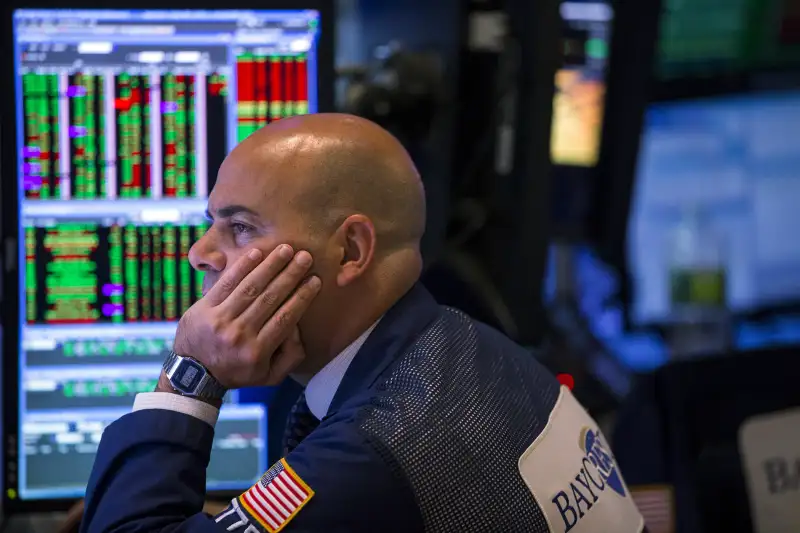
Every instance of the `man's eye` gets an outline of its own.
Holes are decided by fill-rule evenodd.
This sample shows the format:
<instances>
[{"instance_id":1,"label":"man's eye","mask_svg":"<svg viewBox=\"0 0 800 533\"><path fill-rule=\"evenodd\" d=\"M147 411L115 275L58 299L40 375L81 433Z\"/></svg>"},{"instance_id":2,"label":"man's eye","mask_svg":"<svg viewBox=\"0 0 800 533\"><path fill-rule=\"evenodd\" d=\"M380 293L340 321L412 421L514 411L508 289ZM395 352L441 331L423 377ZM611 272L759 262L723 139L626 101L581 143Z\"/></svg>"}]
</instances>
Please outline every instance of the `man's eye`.
<instances>
[{"instance_id":1,"label":"man's eye","mask_svg":"<svg viewBox=\"0 0 800 533\"><path fill-rule=\"evenodd\" d=\"M235 222L230 224L230 226L234 234L245 234L249 232L250 231L250 227L244 224Z\"/></svg>"}]
</instances>

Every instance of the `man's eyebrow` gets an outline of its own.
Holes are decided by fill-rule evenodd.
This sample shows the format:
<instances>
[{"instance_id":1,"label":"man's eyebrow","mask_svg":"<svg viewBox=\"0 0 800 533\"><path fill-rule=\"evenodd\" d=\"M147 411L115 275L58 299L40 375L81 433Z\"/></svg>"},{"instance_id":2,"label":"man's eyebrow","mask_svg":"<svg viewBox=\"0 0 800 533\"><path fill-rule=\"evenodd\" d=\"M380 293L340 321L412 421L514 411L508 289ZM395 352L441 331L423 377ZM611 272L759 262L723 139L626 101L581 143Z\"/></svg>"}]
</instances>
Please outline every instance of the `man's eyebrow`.
<instances>
[{"instance_id":1,"label":"man's eyebrow","mask_svg":"<svg viewBox=\"0 0 800 533\"><path fill-rule=\"evenodd\" d=\"M222 207L216 210L216 216L220 218L228 218L236 214L240 213L244 213L257 216L257 213L251 209L241 205L231 205L229 206ZM213 220L214 217L211 213L209 209L206 208L205 215L209 220Z\"/></svg>"}]
</instances>

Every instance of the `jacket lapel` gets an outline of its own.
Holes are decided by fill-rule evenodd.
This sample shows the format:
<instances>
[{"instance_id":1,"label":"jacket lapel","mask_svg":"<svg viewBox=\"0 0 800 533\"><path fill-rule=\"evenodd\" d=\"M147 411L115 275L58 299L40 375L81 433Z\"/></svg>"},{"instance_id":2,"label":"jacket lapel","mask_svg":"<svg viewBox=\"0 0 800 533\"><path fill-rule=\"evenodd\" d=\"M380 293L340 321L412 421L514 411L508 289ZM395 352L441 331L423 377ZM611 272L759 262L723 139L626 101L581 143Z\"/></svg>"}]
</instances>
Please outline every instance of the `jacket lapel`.
<instances>
[{"instance_id":1,"label":"jacket lapel","mask_svg":"<svg viewBox=\"0 0 800 533\"><path fill-rule=\"evenodd\" d=\"M348 399L369 388L395 359L400 355L415 341L418 336L438 315L439 306L430 294L421 284L418 283L386 313L357 354L346 372L329 408L328 417L334 414Z\"/></svg>"}]
</instances>

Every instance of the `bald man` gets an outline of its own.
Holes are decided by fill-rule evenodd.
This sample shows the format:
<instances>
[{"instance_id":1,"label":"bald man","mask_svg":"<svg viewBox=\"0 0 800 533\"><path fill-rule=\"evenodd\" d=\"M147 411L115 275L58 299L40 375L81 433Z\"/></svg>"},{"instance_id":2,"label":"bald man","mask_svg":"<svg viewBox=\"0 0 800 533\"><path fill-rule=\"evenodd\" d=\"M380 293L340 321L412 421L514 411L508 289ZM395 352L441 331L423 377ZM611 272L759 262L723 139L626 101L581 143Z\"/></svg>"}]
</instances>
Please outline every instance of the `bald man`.
<instances>
[{"instance_id":1,"label":"bald man","mask_svg":"<svg viewBox=\"0 0 800 533\"><path fill-rule=\"evenodd\" d=\"M422 265L419 246L425 223L424 191L415 167L397 140L373 123L347 115L313 115L281 120L256 132L237 147L223 163L207 205L211 228L190 250L191 265L205 273L204 296L182 318L156 392L138 395L133 410L104 431L87 494L83 532L248 533L269 532L555 532L640 533L644 525L597 424L529 353L495 331L457 311L439 306L417 282ZM288 374L306 387L288 419L283 458L216 517L202 513L206 468L222 394L232 388L280 383Z\"/></svg>"}]
</instances>

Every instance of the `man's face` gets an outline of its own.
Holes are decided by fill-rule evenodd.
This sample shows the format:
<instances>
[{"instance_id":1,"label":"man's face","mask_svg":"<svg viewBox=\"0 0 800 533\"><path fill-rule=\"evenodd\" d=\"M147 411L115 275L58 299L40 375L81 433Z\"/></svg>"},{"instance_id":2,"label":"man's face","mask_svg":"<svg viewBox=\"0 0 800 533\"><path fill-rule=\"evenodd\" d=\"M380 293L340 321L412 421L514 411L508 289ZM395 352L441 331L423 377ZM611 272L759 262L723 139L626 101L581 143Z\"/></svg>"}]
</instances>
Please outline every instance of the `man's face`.
<instances>
[{"instance_id":1,"label":"man's face","mask_svg":"<svg viewBox=\"0 0 800 533\"><path fill-rule=\"evenodd\" d=\"M204 272L203 295L207 292L219 279L242 255L255 248L261 250L265 256L272 252L276 246L285 243L294 246L295 250L304 249L312 251L313 243L291 198L294 193L291 180L280 180L280 173L284 170L279 163L273 170L262 165L253 165L239 157L228 157L220 169L216 184L209 197L207 214L211 223L209 230L191 248L189 258L193 268Z\"/></svg>"}]
</instances>

